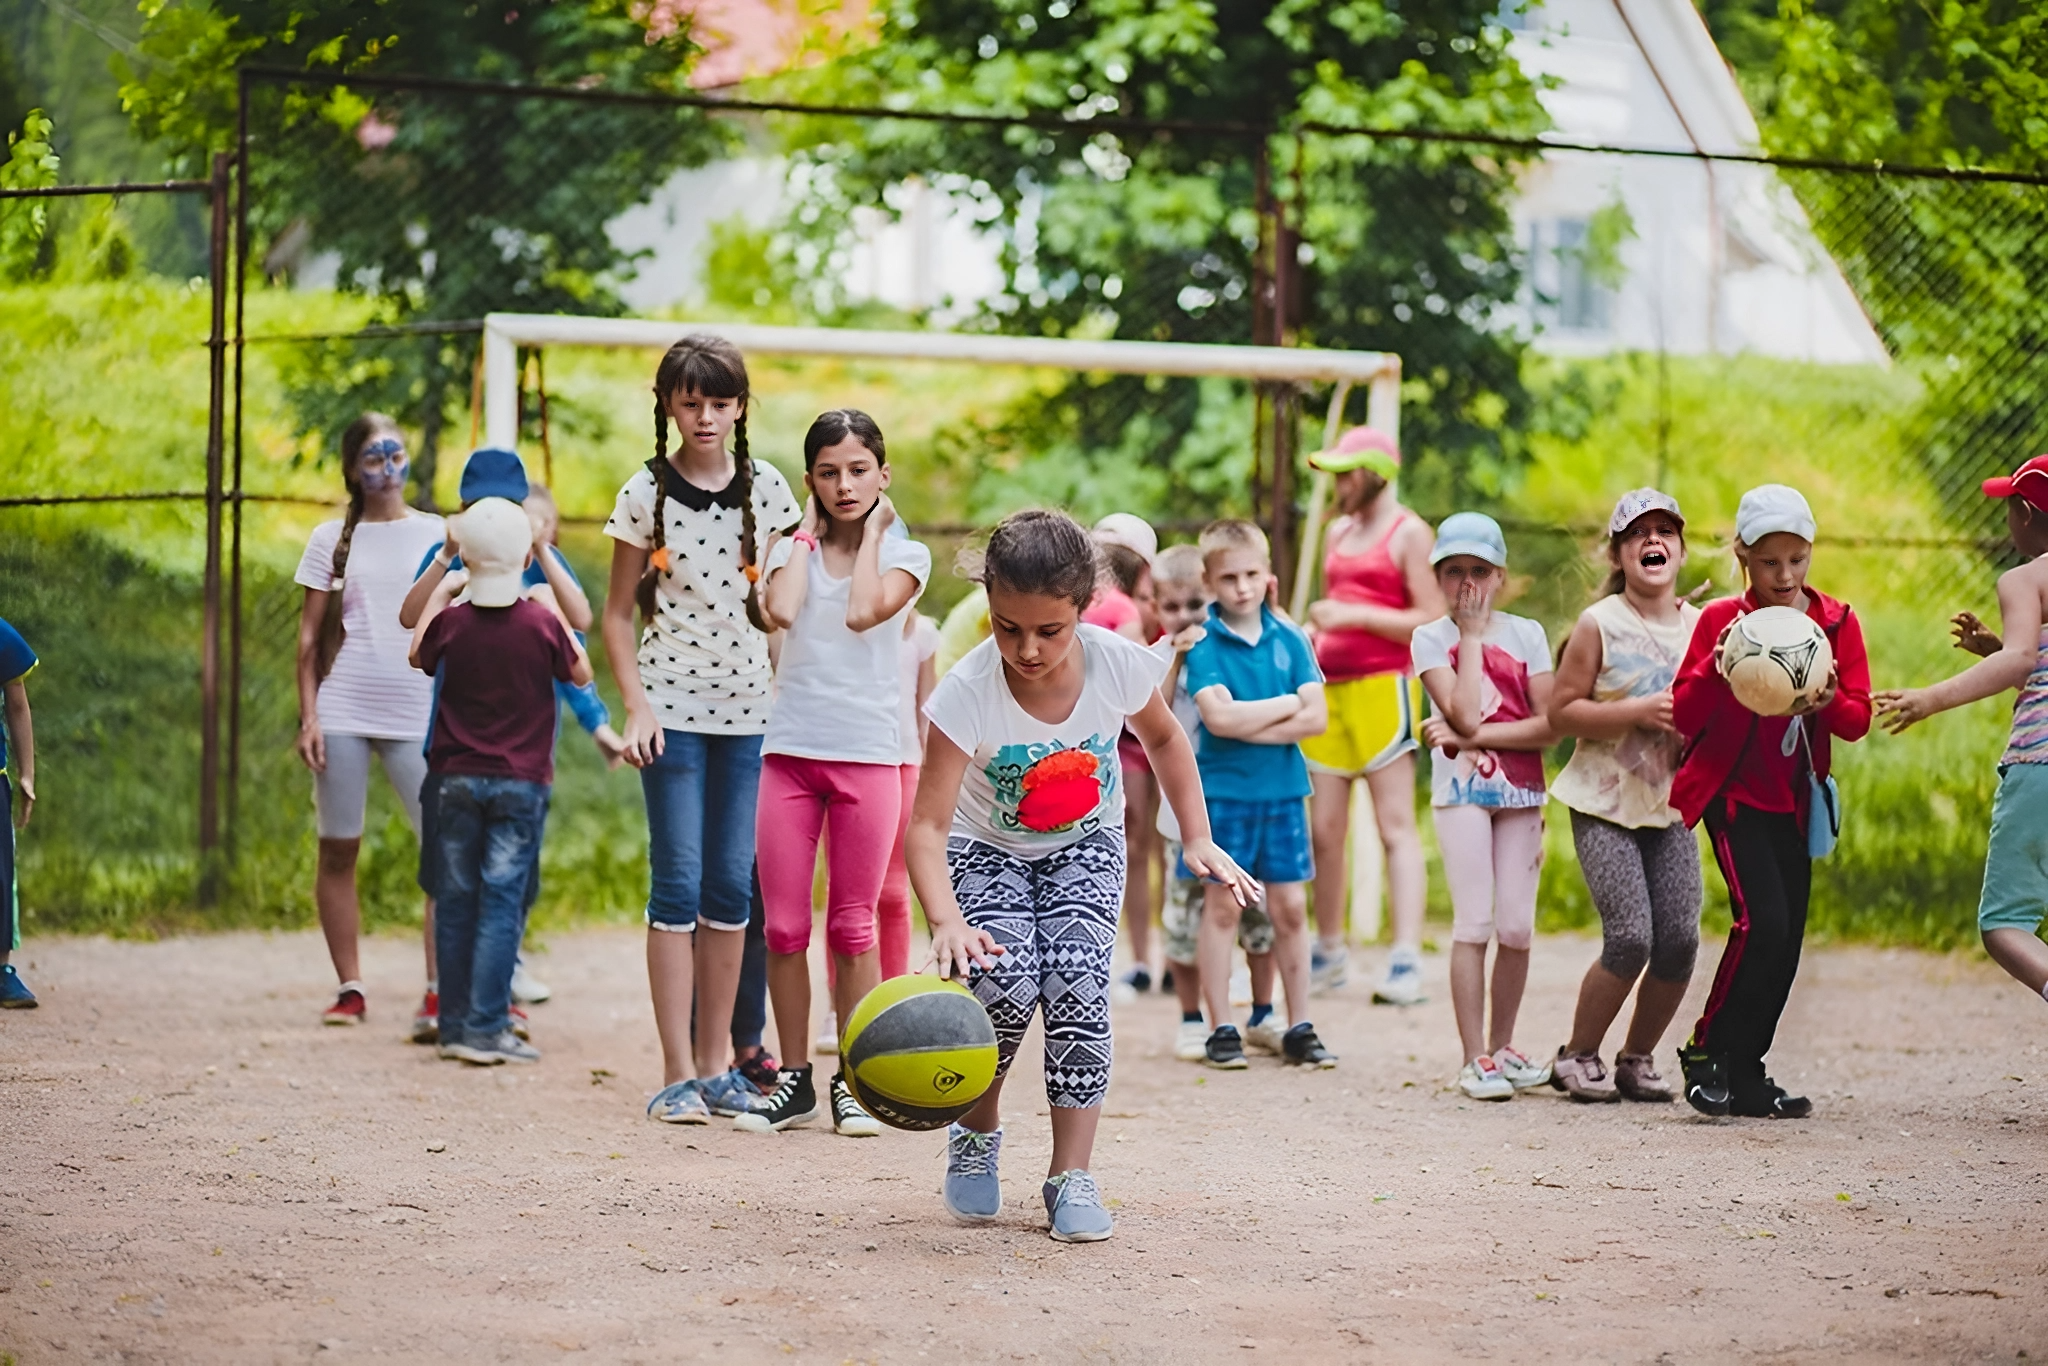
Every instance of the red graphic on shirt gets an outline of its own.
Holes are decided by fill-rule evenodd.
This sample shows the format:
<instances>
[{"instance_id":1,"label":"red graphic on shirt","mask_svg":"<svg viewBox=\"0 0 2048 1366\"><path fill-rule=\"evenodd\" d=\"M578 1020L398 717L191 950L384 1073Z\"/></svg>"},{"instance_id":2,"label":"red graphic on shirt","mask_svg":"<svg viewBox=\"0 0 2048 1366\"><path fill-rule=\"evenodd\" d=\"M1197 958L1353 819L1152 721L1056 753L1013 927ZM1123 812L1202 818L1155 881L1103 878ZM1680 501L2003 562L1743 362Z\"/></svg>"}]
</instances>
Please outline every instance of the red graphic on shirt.
<instances>
[{"instance_id":1,"label":"red graphic on shirt","mask_svg":"<svg viewBox=\"0 0 2048 1366\"><path fill-rule=\"evenodd\" d=\"M1018 821L1027 828L1042 833L1055 831L1076 823L1094 811L1100 800L1097 757L1085 749L1061 749L1035 762L1020 778L1024 794L1017 807Z\"/></svg>"},{"instance_id":2,"label":"red graphic on shirt","mask_svg":"<svg viewBox=\"0 0 2048 1366\"><path fill-rule=\"evenodd\" d=\"M1483 723L1501 724L1531 718L1534 714L1529 688L1527 664L1504 649L1493 644L1484 644L1480 718ZM1539 792L1544 786L1542 755L1535 750L1463 750L1452 756L1456 760L1461 780L1504 778L1516 788ZM1454 645L1449 652L1451 668L1456 669L1459 648Z\"/></svg>"}]
</instances>

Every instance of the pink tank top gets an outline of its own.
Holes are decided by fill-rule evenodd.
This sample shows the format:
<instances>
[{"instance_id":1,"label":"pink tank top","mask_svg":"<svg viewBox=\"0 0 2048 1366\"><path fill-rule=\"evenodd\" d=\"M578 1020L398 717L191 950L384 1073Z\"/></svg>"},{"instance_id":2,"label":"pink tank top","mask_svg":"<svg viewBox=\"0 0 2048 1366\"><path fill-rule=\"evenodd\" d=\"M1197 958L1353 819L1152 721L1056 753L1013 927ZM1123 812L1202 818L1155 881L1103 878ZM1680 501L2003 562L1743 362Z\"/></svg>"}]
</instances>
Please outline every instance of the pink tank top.
<instances>
[{"instance_id":1,"label":"pink tank top","mask_svg":"<svg viewBox=\"0 0 2048 1366\"><path fill-rule=\"evenodd\" d=\"M1333 543L1324 563L1325 592L1333 600L1403 609L1413 605L1404 574L1390 556L1391 538L1416 514L1405 508L1378 542L1361 554L1339 555ZM1411 672L1410 646L1406 643L1394 641L1359 628L1320 633L1316 643L1317 662L1330 683L1382 674Z\"/></svg>"}]
</instances>

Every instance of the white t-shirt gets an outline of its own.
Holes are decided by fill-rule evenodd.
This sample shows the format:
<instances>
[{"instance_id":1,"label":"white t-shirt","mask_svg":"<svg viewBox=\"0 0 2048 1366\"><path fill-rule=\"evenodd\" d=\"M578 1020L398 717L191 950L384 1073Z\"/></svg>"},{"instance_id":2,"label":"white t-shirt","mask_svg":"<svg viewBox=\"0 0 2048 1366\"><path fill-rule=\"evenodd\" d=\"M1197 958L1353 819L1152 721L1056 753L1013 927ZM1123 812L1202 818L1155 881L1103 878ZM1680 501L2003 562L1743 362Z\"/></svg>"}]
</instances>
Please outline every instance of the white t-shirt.
<instances>
[{"instance_id":1,"label":"white t-shirt","mask_svg":"<svg viewBox=\"0 0 2048 1366\"><path fill-rule=\"evenodd\" d=\"M914 624L909 635L900 641L899 666L902 670L899 721L899 737L903 743L899 763L920 766L923 759L923 745L919 732L917 702L917 687L923 661L935 657L939 642L938 622L916 611L913 602Z\"/></svg>"},{"instance_id":2,"label":"white t-shirt","mask_svg":"<svg viewBox=\"0 0 2048 1366\"><path fill-rule=\"evenodd\" d=\"M995 640L989 638L969 652L941 680L924 708L931 722L968 756L951 830L1029 861L1042 858L1101 830L1122 828L1124 814L1117 746L1126 718L1142 710L1155 693L1166 667L1151 651L1111 631L1083 623L1076 626L1078 647L1084 651L1084 686L1071 714L1055 725L1033 718L1014 699Z\"/></svg>"},{"instance_id":3,"label":"white t-shirt","mask_svg":"<svg viewBox=\"0 0 2048 1366\"><path fill-rule=\"evenodd\" d=\"M656 720L666 729L729 734L759 734L767 727L773 679L764 634L751 624L744 608L749 585L741 561L742 510L735 497L688 487L688 501L676 494L679 476L664 504L670 570L658 577L655 620L643 630L636 662ZM802 514L786 480L774 467L758 459L752 462L757 556L767 547L769 534L795 527ZM622 487L604 531L611 538L645 549L653 546L654 477L642 467Z\"/></svg>"},{"instance_id":4,"label":"white t-shirt","mask_svg":"<svg viewBox=\"0 0 2048 1366\"><path fill-rule=\"evenodd\" d=\"M808 586L805 600L782 643L773 710L761 752L843 762L896 765L902 762L900 654L904 636L904 614L914 612L914 601L886 621L858 634L845 625L852 579L828 575L820 550L807 555ZM878 547L878 568L883 577L898 569L911 573L921 588L929 579L932 555L925 545L903 537L883 536ZM771 569L780 570L794 554L795 542L784 539L770 556Z\"/></svg>"},{"instance_id":5,"label":"white t-shirt","mask_svg":"<svg viewBox=\"0 0 2048 1366\"><path fill-rule=\"evenodd\" d=\"M330 672L320 685L316 704L323 733L416 741L426 736L432 704L432 680L409 664L410 633L399 624L399 611L421 559L446 537L443 518L411 510L403 519L386 522L359 521L353 534L342 593L344 639ZM338 519L318 525L312 533L295 575L295 582L310 589L333 591L332 562L343 524Z\"/></svg>"},{"instance_id":6,"label":"white t-shirt","mask_svg":"<svg viewBox=\"0 0 2048 1366\"><path fill-rule=\"evenodd\" d=\"M1498 808L1540 807L1546 800L1542 753L1532 750L1465 750L1450 758L1432 748L1432 805ZM1553 671L1547 638L1541 624L1531 619L1495 611L1482 645L1481 721L1506 723L1535 715L1530 679ZM1455 668L1461 637L1457 624L1448 615L1416 628L1411 643L1412 664L1418 677L1431 668Z\"/></svg>"}]
</instances>

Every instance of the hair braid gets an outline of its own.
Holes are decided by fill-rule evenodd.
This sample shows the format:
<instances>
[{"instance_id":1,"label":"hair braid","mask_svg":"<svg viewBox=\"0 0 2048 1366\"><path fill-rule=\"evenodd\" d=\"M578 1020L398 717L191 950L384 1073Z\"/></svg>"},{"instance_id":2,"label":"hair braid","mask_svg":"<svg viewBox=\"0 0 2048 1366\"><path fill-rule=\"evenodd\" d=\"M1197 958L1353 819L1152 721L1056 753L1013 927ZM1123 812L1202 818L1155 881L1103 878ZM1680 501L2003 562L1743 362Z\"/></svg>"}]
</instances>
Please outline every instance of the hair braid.
<instances>
[{"instance_id":1,"label":"hair braid","mask_svg":"<svg viewBox=\"0 0 2048 1366\"><path fill-rule=\"evenodd\" d=\"M325 680L345 640L344 607L345 582L354 534L367 504L358 464L363 450L373 437L401 435L396 422L386 414L372 412L362 414L345 429L341 445L342 472L349 499L341 530L329 563L331 582L316 649L316 677Z\"/></svg>"},{"instance_id":2,"label":"hair braid","mask_svg":"<svg viewBox=\"0 0 2048 1366\"><path fill-rule=\"evenodd\" d=\"M734 480L741 498L741 553L742 569L747 578L746 613L751 624L765 633L773 630L760 604L757 532L753 466L749 452L746 412L743 408L734 427Z\"/></svg>"},{"instance_id":3,"label":"hair braid","mask_svg":"<svg viewBox=\"0 0 2048 1366\"><path fill-rule=\"evenodd\" d=\"M652 621L656 614L656 596L659 577L667 568L665 512L668 421L664 395L657 391L654 407L655 435L655 455L646 465L655 485L651 549L648 563L636 588L636 603L645 621Z\"/></svg>"}]
</instances>

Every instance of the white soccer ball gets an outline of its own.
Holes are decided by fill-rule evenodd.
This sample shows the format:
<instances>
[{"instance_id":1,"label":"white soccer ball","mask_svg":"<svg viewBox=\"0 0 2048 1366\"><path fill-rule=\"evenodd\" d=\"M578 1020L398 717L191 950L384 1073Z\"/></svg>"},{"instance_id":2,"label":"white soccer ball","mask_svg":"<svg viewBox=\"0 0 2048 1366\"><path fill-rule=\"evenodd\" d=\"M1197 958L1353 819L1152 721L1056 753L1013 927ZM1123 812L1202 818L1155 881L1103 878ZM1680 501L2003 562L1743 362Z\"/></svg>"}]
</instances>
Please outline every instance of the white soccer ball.
<instances>
[{"instance_id":1,"label":"white soccer ball","mask_svg":"<svg viewBox=\"0 0 2048 1366\"><path fill-rule=\"evenodd\" d=\"M1762 716L1786 716L1821 696L1833 670L1832 649L1823 630L1806 615L1792 608L1771 606L1737 617L1723 639L1717 666L1740 704Z\"/></svg>"}]
</instances>

